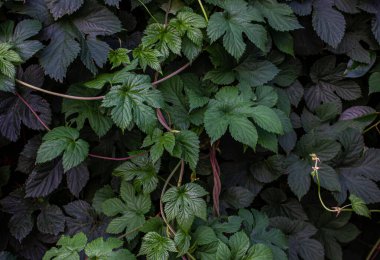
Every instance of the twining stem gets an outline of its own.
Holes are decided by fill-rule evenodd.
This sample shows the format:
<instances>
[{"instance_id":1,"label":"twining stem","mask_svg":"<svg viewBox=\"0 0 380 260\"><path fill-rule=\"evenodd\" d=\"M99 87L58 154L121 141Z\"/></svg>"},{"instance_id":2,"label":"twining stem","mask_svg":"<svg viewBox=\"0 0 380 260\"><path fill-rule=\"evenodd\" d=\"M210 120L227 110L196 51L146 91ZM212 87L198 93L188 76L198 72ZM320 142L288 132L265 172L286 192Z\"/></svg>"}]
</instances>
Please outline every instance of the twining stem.
<instances>
[{"instance_id":1,"label":"twining stem","mask_svg":"<svg viewBox=\"0 0 380 260\"><path fill-rule=\"evenodd\" d=\"M171 179L174 175L178 169L181 165L183 160L181 160L175 167L170 174L166 180L162 189L160 199L160 213L163 220L165 224L166 224L173 236L175 235L175 231L174 229L167 220L165 216L162 200L167 187Z\"/></svg>"},{"instance_id":2,"label":"twining stem","mask_svg":"<svg viewBox=\"0 0 380 260\"><path fill-rule=\"evenodd\" d=\"M36 112L30 104L17 92L15 92L15 94L28 108L40 123L45 129L47 131L52 131ZM147 153L145 152L143 153L142 153L126 157L116 158L112 157L108 157L94 154L90 153L87 155L90 157L106 160L115 161L124 161L129 160L135 157L143 155Z\"/></svg>"},{"instance_id":3,"label":"twining stem","mask_svg":"<svg viewBox=\"0 0 380 260\"><path fill-rule=\"evenodd\" d=\"M202 11L206 21L208 22L208 17L202 2L201 0L198 0L198 2Z\"/></svg>"},{"instance_id":4,"label":"twining stem","mask_svg":"<svg viewBox=\"0 0 380 260\"><path fill-rule=\"evenodd\" d=\"M181 160L181 166L179 178L177 183L177 187L179 187L183 184L182 183L184 172L184 167L185 165L183 160Z\"/></svg>"},{"instance_id":5,"label":"twining stem","mask_svg":"<svg viewBox=\"0 0 380 260\"><path fill-rule=\"evenodd\" d=\"M374 128L375 128L379 131L380 130L376 127L380 124L380 120L374 124L370 126L366 129L363 131L363 135L364 134L373 129Z\"/></svg>"},{"instance_id":6,"label":"twining stem","mask_svg":"<svg viewBox=\"0 0 380 260\"><path fill-rule=\"evenodd\" d=\"M380 250L380 237L372 248L367 257L366 256L366 260L374 260L376 256L377 255L373 253L376 253L374 252Z\"/></svg>"},{"instance_id":7,"label":"twining stem","mask_svg":"<svg viewBox=\"0 0 380 260\"><path fill-rule=\"evenodd\" d=\"M100 100L104 99L105 96L88 97L78 96L63 94L51 91L40 88L28 83L18 79L15 79L16 82L25 87L41 92L51 95L60 97L68 99L78 100L89 101L96 100ZM156 85L161 83L165 81L178 74L190 66L190 63L186 63L186 64L170 74L160 79L153 82L152 81L152 85Z\"/></svg>"},{"instance_id":8,"label":"twining stem","mask_svg":"<svg viewBox=\"0 0 380 260\"><path fill-rule=\"evenodd\" d=\"M55 92L47 90L40 88L28 83L18 79L15 79L16 82L25 87L38 91L55 96L56 96L68 99L79 100L89 101L90 100L100 100L104 98L104 96L90 97L85 97L68 95Z\"/></svg>"},{"instance_id":9,"label":"twining stem","mask_svg":"<svg viewBox=\"0 0 380 260\"><path fill-rule=\"evenodd\" d=\"M168 24L168 20L169 12L171 8L172 1L170 0L168 2L167 8L165 14L165 21L164 19L165 28Z\"/></svg>"},{"instance_id":10,"label":"twining stem","mask_svg":"<svg viewBox=\"0 0 380 260\"><path fill-rule=\"evenodd\" d=\"M140 0L137 1L142 5L153 20L157 23L160 23L158 21L152 14L145 4Z\"/></svg>"},{"instance_id":11,"label":"twining stem","mask_svg":"<svg viewBox=\"0 0 380 260\"><path fill-rule=\"evenodd\" d=\"M330 208L326 206L322 198L321 193L321 188L319 176L319 168L318 164L320 161L316 154L311 154L312 159L315 163L313 168L312 175L316 177L317 186L318 190L318 197L320 202L322 206L326 211L333 212L337 214L341 213L342 212L354 212L354 209L352 208L347 208L353 206L350 204L348 204L344 206L340 207L334 207ZM373 212L377 213L380 213L380 209L373 209L368 211L371 213Z\"/></svg>"}]
</instances>

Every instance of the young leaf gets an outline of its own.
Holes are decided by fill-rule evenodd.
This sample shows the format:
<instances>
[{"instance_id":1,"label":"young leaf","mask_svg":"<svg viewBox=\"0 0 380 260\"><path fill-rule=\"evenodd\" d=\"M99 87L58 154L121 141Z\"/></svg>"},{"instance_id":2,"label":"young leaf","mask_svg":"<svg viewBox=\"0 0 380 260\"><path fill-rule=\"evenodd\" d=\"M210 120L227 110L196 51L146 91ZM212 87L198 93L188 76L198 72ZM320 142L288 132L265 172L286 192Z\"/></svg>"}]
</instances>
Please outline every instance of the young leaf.
<instances>
[{"instance_id":1,"label":"young leaf","mask_svg":"<svg viewBox=\"0 0 380 260\"><path fill-rule=\"evenodd\" d=\"M154 191L156 189L159 179L158 181L157 173L159 169L159 163L153 163L148 156L144 155L144 156L135 157L130 161L125 162L118 167L113 171L113 175L121 177L124 180L128 182L134 180L134 184L138 186L142 186L144 194L148 194Z\"/></svg>"},{"instance_id":2,"label":"young leaf","mask_svg":"<svg viewBox=\"0 0 380 260\"><path fill-rule=\"evenodd\" d=\"M85 250L86 255L89 259L106 260L111 259L109 260L125 259L132 260L137 259L126 249L118 249L123 245L123 241L116 238L111 237L106 240L105 241L103 237L99 237L86 245Z\"/></svg>"},{"instance_id":3,"label":"young leaf","mask_svg":"<svg viewBox=\"0 0 380 260\"><path fill-rule=\"evenodd\" d=\"M63 154L63 159L62 163L65 172L78 165L86 159L88 153L89 147L87 142L79 138L79 132L73 128L65 127L57 127L51 131L46 134L43 138L43 142L38 150L37 155L36 162L41 163L48 162L62 154Z\"/></svg>"},{"instance_id":4,"label":"young leaf","mask_svg":"<svg viewBox=\"0 0 380 260\"><path fill-rule=\"evenodd\" d=\"M199 139L197 135L193 132L189 130L183 130L179 133L175 134L175 145L173 149L173 156L178 157L176 158L182 159L190 165L191 169L195 169L197 165L199 158Z\"/></svg>"},{"instance_id":5,"label":"young leaf","mask_svg":"<svg viewBox=\"0 0 380 260\"><path fill-rule=\"evenodd\" d=\"M110 62L112 65L111 69L118 67L123 64L128 64L130 63L130 59L128 55L128 54L130 51L130 50L123 48L119 48L115 50L111 50L109 54L108 53L108 58Z\"/></svg>"},{"instance_id":6,"label":"young leaf","mask_svg":"<svg viewBox=\"0 0 380 260\"><path fill-rule=\"evenodd\" d=\"M233 87L224 87L215 95L215 99L211 100L205 113L204 122L206 131L211 138L211 142L214 142L224 135L228 128L233 138L238 141L248 145L254 149L256 146L258 135L255 127L248 117L252 116L252 103L248 101L241 95L239 95L238 89Z\"/></svg>"},{"instance_id":7,"label":"young leaf","mask_svg":"<svg viewBox=\"0 0 380 260\"><path fill-rule=\"evenodd\" d=\"M139 253L139 255L146 255L147 259L149 260L153 260L160 259L165 260L169 259L169 252L177 252L174 241L169 238L163 237L157 233L155 232L148 232L143 238L142 244Z\"/></svg>"},{"instance_id":8,"label":"young leaf","mask_svg":"<svg viewBox=\"0 0 380 260\"><path fill-rule=\"evenodd\" d=\"M352 207L352 208L356 214L370 218L370 212L365 203L361 198L353 194L350 194L349 199L351 203Z\"/></svg>"},{"instance_id":9,"label":"young leaf","mask_svg":"<svg viewBox=\"0 0 380 260\"><path fill-rule=\"evenodd\" d=\"M228 52L234 57L238 59L242 56L246 48L243 38L243 33L247 35L248 39L259 48L264 51L267 41L267 34L263 26L258 24L252 24L251 22L257 20L252 14L251 6L248 6L246 2L242 0L236 1L229 0L219 4L224 10L224 12L216 12L211 15L207 29L207 33L211 40L211 42L214 42L223 36L223 45Z\"/></svg>"},{"instance_id":10,"label":"young leaf","mask_svg":"<svg viewBox=\"0 0 380 260\"><path fill-rule=\"evenodd\" d=\"M134 122L142 131L149 132L153 130L157 122L155 112L153 108L158 108L162 106L162 97L159 91L153 88L149 81L149 77L144 75L137 75L129 73L126 76L119 85L113 85L110 90L106 95L102 102L103 107L111 108L111 116L116 125L123 130L132 126Z\"/></svg>"},{"instance_id":11,"label":"young leaf","mask_svg":"<svg viewBox=\"0 0 380 260\"><path fill-rule=\"evenodd\" d=\"M79 252L83 250L87 242L87 238L85 234L83 233L78 233L72 237L67 236L63 235L57 242L57 246L61 246L59 248L55 247L53 247L47 251L46 252L43 258L43 260L57 259L80 259L79 254Z\"/></svg>"},{"instance_id":12,"label":"young leaf","mask_svg":"<svg viewBox=\"0 0 380 260\"><path fill-rule=\"evenodd\" d=\"M173 151L175 144L175 137L173 133L169 132L163 133L161 129L156 128L153 133L149 136L149 135L144 139L142 147L144 147L151 146L150 151L151 158L154 163L161 157L164 151L165 150L171 154L173 153Z\"/></svg>"},{"instance_id":13,"label":"young leaf","mask_svg":"<svg viewBox=\"0 0 380 260\"><path fill-rule=\"evenodd\" d=\"M179 187L173 187L166 191L162 199L165 204L165 212L169 221L176 219L180 226L190 226L195 216L205 220L206 218L206 204L202 197L208 194L202 187L197 184L193 183L189 183Z\"/></svg>"}]
</instances>

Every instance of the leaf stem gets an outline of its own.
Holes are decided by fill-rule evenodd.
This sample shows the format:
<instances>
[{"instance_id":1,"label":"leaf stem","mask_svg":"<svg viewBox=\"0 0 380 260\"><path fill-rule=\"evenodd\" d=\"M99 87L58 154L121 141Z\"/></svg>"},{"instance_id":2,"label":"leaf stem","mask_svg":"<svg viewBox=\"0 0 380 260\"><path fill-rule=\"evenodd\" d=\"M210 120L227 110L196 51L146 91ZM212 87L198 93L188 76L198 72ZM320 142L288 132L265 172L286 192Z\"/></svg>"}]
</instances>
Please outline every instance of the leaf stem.
<instances>
[{"instance_id":1,"label":"leaf stem","mask_svg":"<svg viewBox=\"0 0 380 260\"><path fill-rule=\"evenodd\" d=\"M145 4L140 0L137 1L142 5L153 20L157 23L160 23L158 21L152 14Z\"/></svg>"},{"instance_id":2,"label":"leaf stem","mask_svg":"<svg viewBox=\"0 0 380 260\"><path fill-rule=\"evenodd\" d=\"M184 173L184 167L185 165L183 160L181 160L181 166L179 178L177 183L177 187L180 187L182 185L182 181Z\"/></svg>"},{"instance_id":3,"label":"leaf stem","mask_svg":"<svg viewBox=\"0 0 380 260\"><path fill-rule=\"evenodd\" d=\"M104 98L104 96L90 97L84 97L68 95L55 92L47 90L37 87L18 79L15 79L15 81L23 86L27 87L31 89L55 96L56 96L69 99L80 100L88 101L91 100L100 100Z\"/></svg>"},{"instance_id":4,"label":"leaf stem","mask_svg":"<svg viewBox=\"0 0 380 260\"><path fill-rule=\"evenodd\" d=\"M174 175L178 169L181 165L183 160L181 160L175 167L170 174L166 180L162 189L160 199L160 213L163 220L169 229L173 236L174 234L175 236L175 231L174 229L167 220L165 216L163 204L162 200L167 187L171 179Z\"/></svg>"},{"instance_id":5,"label":"leaf stem","mask_svg":"<svg viewBox=\"0 0 380 260\"><path fill-rule=\"evenodd\" d=\"M164 22L165 28L168 24L168 20L169 12L171 8L172 1L170 0L168 1L168 5L165 13L165 18Z\"/></svg>"},{"instance_id":6,"label":"leaf stem","mask_svg":"<svg viewBox=\"0 0 380 260\"><path fill-rule=\"evenodd\" d=\"M104 99L105 96L88 97L76 96L58 93L40 88L28 83L18 79L15 79L16 82L25 87L41 92L51 95L60 97L68 99L79 100L87 101L96 100L100 100ZM157 85L165 81L178 74L190 66L190 63L187 63L175 71L159 80L152 82L152 85Z\"/></svg>"},{"instance_id":7,"label":"leaf stem","mask_svg":"<svg viewBox=\"0 0 380 260\"><path fill-rule=\"evenodd\" d=\"M379 246L380 248L380 238L379 238L372 248L367 257L366 256L366 260L370 260L375 259L374 253L376 253L374 252L380 249Z\"/></svg>"},{"instance_id":8,"label":"leaf stem","mask_svg":"<svg viewBox=\"0 0 380 260\"><path fill-rule=\"evenodd\" d=\"M47 131L51 131L51 130L36 112L30 104L17 92L14 94L25 104L35 117L41 124L45 129ZM91 157L105 160L114 161L124 161L129 160L135 157L143 155L147 153L146 152L142 153L126 157L119 158L109 157L93 154L89 153L88 156Z\"/></svg>"},{"instance_id":9,"label":"leaf stem","mask_svg":"<svg viewBox=\"0 0 380 260\"><path fill-rule=\"evenodd\" d=\"M202 11L206 21L208 22L208 17L202 2L201 0L198 0L198 2Z\"/></svg>"},{"instance_id":10,"label":"leaf stem","mask_svg":"<svg viewBox=\"0 0 380 260\"><path fill-rule=\"evenodd\" d=\"M374 128L378 128L377 127L380 123L380 119L379 121L372 125L368 127L368 128L363 131L363 134L367 133L369 131Z\"/></svg>"}]
</instances>

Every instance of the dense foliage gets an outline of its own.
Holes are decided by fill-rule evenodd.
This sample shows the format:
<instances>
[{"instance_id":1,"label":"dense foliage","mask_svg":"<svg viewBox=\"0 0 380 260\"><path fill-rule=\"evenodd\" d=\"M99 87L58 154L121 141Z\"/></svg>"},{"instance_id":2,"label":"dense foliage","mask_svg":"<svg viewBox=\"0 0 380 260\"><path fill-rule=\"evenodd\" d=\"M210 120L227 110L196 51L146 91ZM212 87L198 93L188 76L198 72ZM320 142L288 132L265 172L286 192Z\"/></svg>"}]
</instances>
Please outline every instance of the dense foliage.
<instances>
[{"instance_id":1,"label":"dense foliage","mask_svg":"<svg viewBox=\"0 0 380 260\"><path fill-rule=\"evenodd\" d=\"M270 259L363 259L368 253L371 258L380 250L380 242L376 245L380 196L380 161L379 122L380 62L376 59L380 49L380 4L373 0L43 0L1 0L0 5L0 238L0 259L220 259L253 260Z\"/></svg>"}]
</instances>

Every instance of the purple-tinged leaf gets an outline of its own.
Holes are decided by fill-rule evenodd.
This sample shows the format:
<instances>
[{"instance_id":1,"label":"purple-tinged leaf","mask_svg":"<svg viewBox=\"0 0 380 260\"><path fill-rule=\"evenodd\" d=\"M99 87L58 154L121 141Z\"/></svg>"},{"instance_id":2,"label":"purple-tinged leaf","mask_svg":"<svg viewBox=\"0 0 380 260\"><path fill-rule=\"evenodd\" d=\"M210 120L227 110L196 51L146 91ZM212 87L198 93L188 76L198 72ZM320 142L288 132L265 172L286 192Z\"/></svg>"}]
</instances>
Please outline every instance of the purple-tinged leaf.
<instances>
[{"instance_id":1,"label":"purple-tinged leaf","mask_svg":"<svg viewBox=\"0 0 380 260\"><path fill-rule=\"evenodd\" d=\"M37 218L37 224L38 230L42 232L43 233L49 234L56 235L64 231L65 223L65 216L64 216L62 211L58 206L54 205L47 205L47 206L43 208Z\"/></svg>"},{"instance_id":2,"label":"purple-tinged leaf","mask_svg":"<svg viewBox=\"0 0 380 260\"><path fill-rule=\"evenodd\" d=\"M310 165L305 160L301 160L298 158L293 156L288 159L287 174L288 172L288 183L290 187L294 194L296 194L299 200L307 193L310 187L311 181L311 172L312 170Z\"/></svg>"},{"instance_id":3,"label":"purple-tinged leaf","mask_svg":"<svg viewBox=\"0 0 380 260\"><path fill-rule=\"evenodd\" d=\"M55 20L65 15L69 15L73 13L78 10L81 6L83 4L84 0L46 0L47 7L48 7Z\"/></svg>"},{"instance_id":4,"label":"purple-tinged leaf","mask_svg":"<svg viewBox=\"0 0 380 260\"><path fill-rule=\"evenodd\" d=\"M26 197L30 197L34 198L39 197L44 197L48 195L58 187L62 180L63 172L63 168L61 160L57 161L57 160L51 163L47 163L42 165L37 166L29 176L25 184Z\"/></svg>"},{"instance_id":5,"label":"purple-tinged leaf","mask_svg":"<svg viewBox=\"0 0 380 260\"><path fill-rule=\"evenodd\" d=\"M359 118L373 114L377 111L371 107L367 106L354 106L345 110L340 116L339 120L348 120L359 119Z\"/></svg>"},{"instance_id":6,"label":"purple-tinged leaf","mask_svg":"<svg viewBox=\"0 0 380 260\"><path fill-rule=\"evenodd\" d=\"M32 230L34 225L31 214L23 215L25 214L14 214L9 221L8 226L11 233L17 240L21 242Z\"/></svg>"},{"instance_id":7,"label":"purple-tinged leaf","mask_svg":"<svg viewBox=\"0 0 380 260\"><path fill-rule=\"evenodd\" d=\"M41 144L42 140L40 135L38 135L28 140L28 141L26 145L24 146L23 150L20 154L16 170L27 174L30 174L35 166L35 162L37 154L38 149Z\"/></svg>"},{"instance_id":8,"label":"purple-tinged leaf","mask_svg":"<svg viewBox=\"0 0 380 260\"><path fill-rule=\"evenodd\" d=\"M70 191L74 196L79 197L79 194L81 190L85 187L89 179L90 175L87 166L83 163L66 172L66 175L67 185Z\"/></svg>"}]
</instances>

